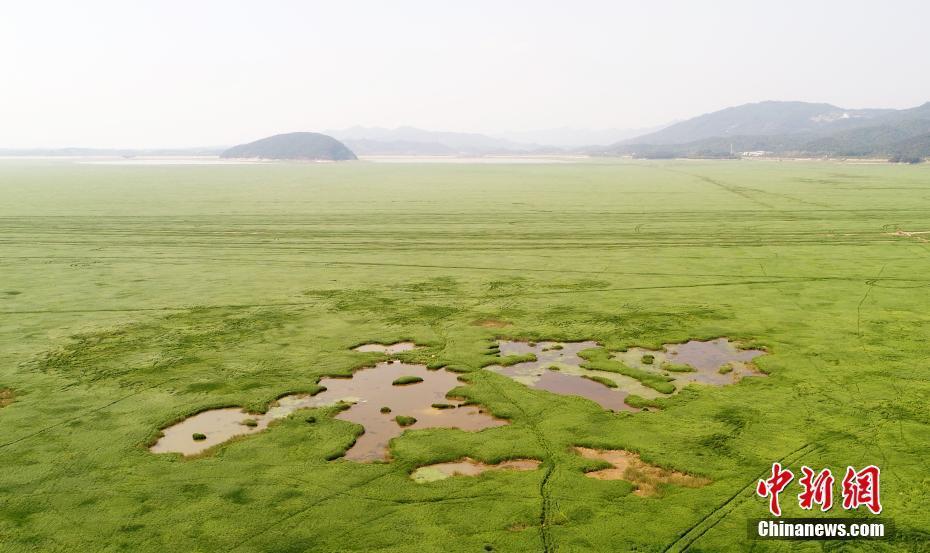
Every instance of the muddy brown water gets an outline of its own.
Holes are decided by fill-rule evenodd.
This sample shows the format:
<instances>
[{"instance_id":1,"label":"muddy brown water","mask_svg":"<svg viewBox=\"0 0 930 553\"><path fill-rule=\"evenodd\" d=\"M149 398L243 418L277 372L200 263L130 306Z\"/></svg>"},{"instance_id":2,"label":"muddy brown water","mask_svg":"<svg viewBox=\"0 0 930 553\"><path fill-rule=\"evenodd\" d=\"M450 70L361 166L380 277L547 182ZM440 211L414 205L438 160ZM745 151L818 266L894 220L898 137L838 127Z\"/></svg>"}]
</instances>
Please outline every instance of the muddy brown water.
<instances>
[{"instance_id":1,"label":"muddy brown water","mask_svg":"<svg viewBox=\"0 0 930 553\"><path fill-rule=\"evenodd\" d=\"M658 495L660 485L667 484L688 487L703 487L711 482L707 479L672 470L668 470L642 461L638 454L623 450L599 450L582 447L575 447L576 452L586 458L601 460L609 463L613 467L585 473L586 477L602 480L623 480L629 482L635 486L634 496L646 497Z\"/></svg>"},{"instance_id":2,"label":"muddy brown water","mask_svg":"<svg viewBox=\"0 0 930 553\"><path fill-rule=\"evenodd\" d=\"M225 442L236 436L256 433L264 429L272 419L266 415L251 415L240 408L233 407L205 411L192 416L177 424L163 430L163 436L149 449L154 453L164 453L173 452L180 453L186 456L195 455L212 447ZM241 424L248 419L256 420L258 426L252 427ZM191 437L195 432L206 436L205 440L195 440Z\"/></svg>"},{"instance_id":3,"label":"muddy brown water","mask_svg":"<svg viewBox=\"0 0 930 553\"><path fill-rule=\"evenodd\" d=\"M163 430L163 436L149 449L155 453L177 452L187 456L195 455L235 437L261 432L275 419L284 418L299 409L333 405L340 401L352 403L352 407L337 414L336 418L361 424L366 430L346 453L346 458L358 461L387 459L389 441L404 431L395 421L396 416L409 416L418 420L407 429L452 428L473 431L508 424L503 420L494 418L477 406L466 406L459 400L446 398L446 394L460 384L455 374L444 370L428 371L424 365L412 365L394 361L358 371L350 378L324 378L319 383L327 389L316 395L291 395L279 399L263 414L250 414L236 407L204 411ZM625 398L632 393L650 399L663 395L633 379L616 373L583 369L579 351L599 346L595 341L571 342L537 342L499 341L501 356L533 353L538 359L506 367L494 366L487 368L531 387L559 394L585 397L610 410L639 411L625 404ZM677 390L691 382L718 385L732 384L746 376L761 376L750 361L767 352L760 350L743 350L724 337L715 340L668 344L661 350L634 348L614 354L615 358L634 368L663 373L662 363L684 364L694 368L694 372L668 372L675 380ZM418 348L412 341L392 344L368 344L357 347L356 351L374 351L391 354ZM402 376L419 376L422 382L406 386L392 386L392 382ZM610 388L583 376L605 377L618 385ZM455 405L450 409L436 409L432 404ZM644 363L643 355L653 355L653 363ZM193 440L193 434L205 435L204 440ZM729 366L729 372L720 373L722 366ZM382 406L390 408L390 413L381 413ZM254 425L244 424L250 418Z\"/></svg>"},{"instance_id":4,"label":"muddy brown water","mask_svg":"<svg viewBox=\"0 0 930 553\"><path fill-rule=\"evenodd\" d=\"M537 361L518 364L523 368L544 368L554 364L559 364L575 366L579 366L585 361L576 354L581 351L592 348L598 347L598 343L594 341L570 342L555 342L547 341L537 342L531 346L529 342L511 341L499 341L500 353L502 357L532 353L536 356ZM557 349L560 345L562 349Z\"/></svg>"},{"instance_id":5,"label":"muddy brown water","mask_svg":"<svg viewBox=\"0 0 930 553\"><path fill-rule=\"evenodd\" d=\"M541 342L499 341L501 356L533 354L538 359L509 366L492 366L487 368L529 386L558 394L580 396L596 402L606 409L636 412L640 410L625 404L626 396L633 394L649 399L667 396L641 384L638 380L612 372L587 369L580 367L585 361L577 355L581 350L600 347L595 341L569 342ZM751 361L766 352L762 350L740 349L739 344L724 338L706 341L693 340L679 344L666 344L661 351L642 348L631 348L626 351L614 353L612 357L630 367L660 374L668 374L674 381L676 392L691 382L721 386L734 383L745 377L764 375L752 366ZM672 372L663 367L664 364L687 365L692 368L692 372ZM598 377L613 381L618 387L611 388L583 377ZM653 363L644 362L643 356L653 356ZM720 369L725 366L730 370L721 373ZM560 370L549 370L554 366Z\"/></svg>"},{"instance_id":6,"label":"muddy brown water","mask_svg":"<svg viewBox=\"0 0 930 553\"><path fill-rule=\"evenodd\" d=\"M418 468L409 476L418 483L433 482L455 476L476 476L487 471L506 470L527 471L536 470L540 464L540 460L530 459L519 459L504 461L497 464L488 464L467 458L458 461L429 465Z\"/></svg>"},{"instance_id":7,"label":"muddy brown water","mask_svg":"<svg viewBox=\"0 0 930 553\"><path fill-rule=\"evenodd\" d=\"M596 402L607 410L636 412L640 410L625 404L625 398L632 393L648 398L658 397L658 393L642 385L636 380L617 373L585 369L580 367L584 360L577 355L582 350L599 347L595 341L569 342L554 342L548 341L538 342L532 345L528 342L510 341L499 341L500 356L534 354L538 360L520 363L509 366L493 366L487 368L531 387L562 395L580 396ZM611 388L582 376L595 376L608 379L617 384L617 388ZM554 366L560 370L550 370Z\"/></svg>"},{"instance_id":8,"label":"muddy brown water","mask_svg":"<svg viewBox=\"0 0 930 553\"><path fill-rule=\"evenodd\" d=\"M402 352L414 350L421 346L419 346L412 342L399 342L391 344L387 344L371 343L362 345L354 348L354 351L363 352L376 352L391 355Z\"/></svg>"},{"instance_id":9,"label":"muddy brown water","mask_svg":"<svg viewBox=\"0 0 930 553\"><path fill-rule=\"evenodd\" d=\"M690 365L700 372L716 371L723 365L733 362L747 362L766 353L762 350L740 350L736 345L724 337L709 341L700 341L692 340L682 344L671 344L665 347L669 353L669 358L672 362Z\"/></svg>"},{"instance_id":10,"label":"muddy brown water","mask_svg":"<svg viewBox=\"0 0 930 553\"><path fill-rule=\"evenodd\" d=\"M673 378L678 389L691 382L720 386L732 384L745 377L760 376L765 375L753 367L751 363L756 357L766 354L765 350L751 349L740 349L738 342L732 342L725 337L707 341L692 340L681 344L665 344L662 350L650 350L642 348L631 348L624 352L618 352L612 356L631 367L659 373L667 372ZM663 363L686 365L695 370L691 372L675 372L665 371L662 367ZM641 358L645 355L651 355L655 358L652 364L644 363ZM729 371L721 374L720 369L729 365Z\"/></svg>"},{"instance_id":11,"label":"muddy brown water","mask_svg":"<svg viewBox=\"0 0 930 553\"><path fill-rule=\"evenodd\" d=\"M446 398L447 392L460 385L456 374L442 369L430 372L425 366L395 362L378 364L375 368L357 371L352 379L324 379L319 383L328 389L317 396L320 400L334 402L348 397L357 402L352 407L339 413L336 418L362 424L366 431L347 452L345 458L358 461L371 461L387 458L389 441L404 431L428 428L456 428L468 431L475 431L508 424L505 420L495 418L479 407L462 405L461 400ZM393 386L391 382L402 376L416 376L423 378L423 382L402 386ZM393 419L399 415L415 417L417 422L402 429ZM455 404L456 408L436 409L432 404ZM390 407L391 413L380 413L381 407Z\"/></svg>"},{"instance_id":12,"label":"muddy brown water","mask_svg":"<svg viewBox=\"0 0 930 553\"><path fill-rule=\"evenodd\" d=\"M446 398L446 393L461 384L454 373L445 370L429 371L425 366L394 362L383 363L355 372L352 378L322 378L319 384L327 389L315 395L293 395L280 398L265 414L251 415L238 408L227 408L205 411L163 430L163 436L149 449L155 453L177 452L187 456L197 454L237 436L256 433L266 429L271 421L286 417L299 409L333 405L341 401L352 403L351 407L339 413L335 418L361 424L365 432L346 453L345 458L357 461L387 460L389 441L407 429L414 430L426 428L455 428L472 431L509 424L506 420L494 418L478 406L462 404L462 400ZM400 376L419 376L423 382L404 386L393 386L392 382ZM418 422L405 428L400 427L393 418L400 415L414 417ZM432 404L454 404L456 408L436 409ZM204 433L206 440L193 440L193 433ZM256 427L241 424L247 419L256 420ZM381 413L381 407L390 407L391 413Z\"/></svg>"},{"instance_id":13,"label":"muddy brown water","mask_svg":"<svg viewBox=\"0 0 930 553\"><path fill-rule=\"evenodd\" d=\"M561 395L571 395L583 397L596 402L605 408L616 411L620 410L637 411L639 410L625 404L625 399L628 393L622 390L614 389L599 383L574 374L568 374L561 371L546 370L533 382L532 387ZM519 376L520 368L505 367L497 371L501 374L512 377Z\"/></svg>"}]
</instances>

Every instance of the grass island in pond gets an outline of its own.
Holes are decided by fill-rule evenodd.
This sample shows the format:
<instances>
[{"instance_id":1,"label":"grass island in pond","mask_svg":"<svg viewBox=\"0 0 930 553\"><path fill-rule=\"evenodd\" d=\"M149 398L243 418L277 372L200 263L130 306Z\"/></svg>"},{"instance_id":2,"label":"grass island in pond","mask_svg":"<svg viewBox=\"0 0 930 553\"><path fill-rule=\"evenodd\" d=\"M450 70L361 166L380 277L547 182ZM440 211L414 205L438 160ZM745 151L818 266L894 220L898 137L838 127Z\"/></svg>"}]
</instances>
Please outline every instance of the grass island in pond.
<instances>
[{"instance_id":1,"label":"grass island in pond","mask_svg":"<svg viewBox=\"0 0 930 553\"><path fill-rule=\"evenodd\" d=\"M620 353L611 353L594 341L562 343L502 341L499 346L501 361L518 360L503 366L491 366L490 369L532 387L563 395L580 396L596 402L606 409L638 412L643 400L654 400L680 391L682 387L692 382L715 385L733 384L743 377L762 375L750 364L751 360L767 352L760 350L743 350L725 338L706 341L691 340L681 344L666 344L661 352L634 347Z\"/></svg>"}]
</instances>

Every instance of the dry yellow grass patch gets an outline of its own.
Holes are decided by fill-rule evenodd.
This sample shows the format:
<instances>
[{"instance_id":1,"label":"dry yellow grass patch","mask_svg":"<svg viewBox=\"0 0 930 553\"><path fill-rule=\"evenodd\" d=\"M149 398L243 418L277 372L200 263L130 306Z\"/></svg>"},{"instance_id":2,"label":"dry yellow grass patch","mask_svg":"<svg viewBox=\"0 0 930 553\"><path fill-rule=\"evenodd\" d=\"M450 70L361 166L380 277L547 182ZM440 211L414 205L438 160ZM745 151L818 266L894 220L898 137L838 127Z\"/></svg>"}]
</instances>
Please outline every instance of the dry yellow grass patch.
<instances>
[{"instance_id":1,"label":"dry yellow grass patch","mask_svg":"<svg viewBox=\"0 0 930 553\"><path fill-rule=\"evenodd\" d=\"M603 460L614 467L585 473L587 477L603 480L626 480L635 486L634 494L641 497L649 497L659 495L659 488L663 483L692 488L702 487L710 483L708 479L689 475L681 472L668 470L642 461L638 454L622 450L599 450L581 447L575 447L576 451L585 458Z\"/></svg>"}]
</instances>

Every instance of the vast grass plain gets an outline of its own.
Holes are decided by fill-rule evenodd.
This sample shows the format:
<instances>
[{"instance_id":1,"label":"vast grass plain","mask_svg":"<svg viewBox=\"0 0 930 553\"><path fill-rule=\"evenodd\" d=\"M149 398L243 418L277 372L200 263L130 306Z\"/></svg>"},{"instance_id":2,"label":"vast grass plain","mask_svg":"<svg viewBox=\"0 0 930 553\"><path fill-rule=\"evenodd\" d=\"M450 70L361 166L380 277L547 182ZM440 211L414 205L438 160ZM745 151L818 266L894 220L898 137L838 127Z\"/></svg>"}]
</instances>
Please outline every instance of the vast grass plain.
<instances>
[{"instance_id":1,"label":"vast grass plain","mask_svg":"<svg viewBox=\"0 0 930 553\"><path fill-rule=\"evenodd\" d=\"M0 551L478 552L483 551L927 551L930 530L930 242L893 232L930 230L930 167L814 162L640 162L608 160L566 164L295 164L140 166L38 161L0 161L0 388L7 389L0 407ZM304 411L193 459L147 451L162 427L206 408L242 405L258 411L288 392L314 392L322 376L347 375L386 357L350 350L361 343L411 340L429 347L400 354L404 361L451 365L468 380L459 391L511 424L476 432L442 429L408 431L391 442L391 463L357 463L340 457L361 430L329 408ZM690 386L656 411L612 414L591 401L534 390L485 369L491 339L595 340L614 350L725 336L768 349L755 364L769 375L724 387ZM894 538L870 543L749 541L746 520L767 515L766 501L754 495L754 485L778 460L792 469L880 465L884 516L896 522ZM704 488L665 486L658 497L639 497L628 482L587 479L583 473L605 465L578 455L573 446L635 451L647 462L708 479ZM539 470L498 471L419 484L408 476L416 467L467 457L489 463L516 458L539 459ZM782 499L787 516L800 516L794 482ZM481 326L487 320L513 323L508 326Z\"/></svg>"}]
</instances>

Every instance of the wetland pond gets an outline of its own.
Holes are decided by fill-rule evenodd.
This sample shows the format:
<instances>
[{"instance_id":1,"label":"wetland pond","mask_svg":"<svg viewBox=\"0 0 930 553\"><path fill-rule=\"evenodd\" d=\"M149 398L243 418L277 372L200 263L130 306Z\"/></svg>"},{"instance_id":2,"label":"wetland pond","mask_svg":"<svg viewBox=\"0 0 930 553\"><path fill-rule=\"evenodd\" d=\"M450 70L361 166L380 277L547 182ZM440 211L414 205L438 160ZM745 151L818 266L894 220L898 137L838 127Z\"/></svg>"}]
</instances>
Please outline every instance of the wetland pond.
<instances>
[{"instance_id":1,"label":"wetland pond","mask_svg":"<svg viewBox=\"0 0 930 553\"><path fill-rule=\"evenodd\" d=\"M562 395L580 396L591 400L610 410L636 412L641 410L626 403L626 398L634 394L648 400L669 396L643 384L636 378L612 371L588 369L583 366L587 361L578 354L582 351L601 347L595 341L569 342L528 342L499 340L500 357L533 354L537 360L517 363L509 366L491 365L489 369L530 387ZM612 354L610 358L637 372L649 375L660 375L674 384L675 393L691 382L720 386L734 383L747 376L763 376L750 364L753 359L767 352L760 350L743 350L725 337L707 341L692 340L682 344L667 344L660 350L633 348Z\"/></svg>"},{"instance_id":2,"label":"wetland pond","mask_svg":"<svg viewBox=\"0 0 930 553\"><path fill-rule=\"evenodd\" d=\"M407 429L448 428L475 431L508 424L506 420L495 418L476 405L464 405L461 400L447 398L448 392L461 384L456 374L443 369L429 370L424 366L392 361L356 371L351 378L322 378L319 383L325 390L313 395L293 395L282 397L264 414L252 415L238 408L215 409L199 413L163 430L163 436L149 449L155 453L177 452L186 455L195 455L236 436L256 433L266 428L271 421L286 417L299 409L334 405L340 402L351 403L350 407L338 413L335 418L363 425L364 432L344 456L355 461L387 460L389 441ZM419 377L421 381L404 385L393 385L394 381L404 377ZM412 417L416 421L402 427L395 418ZM203 439L194 439L195 434L203 434Z\"/></svg>"},{"instance_id":3,"label":"wetland pond","mask_svg":"<svg viewBox=\"0 0 930 553\"><path fill-rule=\"evenodd\" d=\"M537 360L519 363L509 366L492 366L488 369L511 378L525 385L558 394L580 396L596 402L606 409L615 410L624 410L634 412L640 410L626 404L624 400L631 393L650 398L657 397L658 393L644 386L634 379L615 373L580 368L584 360L578 356L579 351L599 347L595 341L570 342L539 342L499 341L500 353L502 357L517 355L534 354ZM613 388L589 379L584 376L605 378L616 383L617 387ZM555 366L559 370L551 370Z\"/></svg>"},{"instance_id":4,"label":"wetland pond","mask_svg":"<svg viewBox=\"0 0 930 553\"><path fill-rule=\"evenodd\" d=\"M681 344L666 344L663 350L650 350L642 348L631 348L623 352L615 353L612 357L630 367L650 371L669 372L678 384L683 385L692 382L720 386L734 383L747 376L761 376L762 374L753 368L750 363L755 358L766 353L762 350L752 349L739 349L738 345L725 338L719 338L714 340L704 341L691 340ZM684 372L672 370L677 366L692 369ZM651 364L643 361L651 357Z\"/></svg>"},{"instance_id":5,"label":"wetland pond","mask_svg":"<svg viewBox=\"0 0 930 553\"><path fill-rule=\"evenodd\" d=\"M284 418L301 409L330 406L343 402L351 405L338 413L335 418L363 425L364 431L347 451L344 457L356 461L388 460L389 441L407 429L448 428L475 431L508 424L506 420L495 418L478 406L447 397L450 391L461 384L456 374L443 369L429 370L423 365L409 364L394 360L356 371L350 378L325 377L318 383L325 389L315 395L299 394L285 396L274 402L264 414L251 414L238 407L227 407L203 411L163 430L160 439L149 448L154 453L179 453L186 456L196 455L236 437L262 432L274 420ZM646 400L669 396L645 384L646 376L659 375L674 384L674 393L692 382L720 386L734 383L745 377L762 375L750 363L765 351L744 350L724 337L713 340L664 345L662 350L635 348L609 354L611 363L633 376L618 372L585 368L581 351L601 348L595 341L567 342L542 342L498 341L501 357L532 354L535 358L508 366L491 366L487 368L530 387L558 394L587 398L610 410L635 412L641 410L626 403L627 397L634 394ZM467 460L432 467L425 472L434 476L449 469L451 474L519 467L486 465ZM354 349L361 352L377 352L391 355L420 347L412 341L390 344L365 344Z\"/></svg>"}]
</instances>

